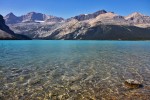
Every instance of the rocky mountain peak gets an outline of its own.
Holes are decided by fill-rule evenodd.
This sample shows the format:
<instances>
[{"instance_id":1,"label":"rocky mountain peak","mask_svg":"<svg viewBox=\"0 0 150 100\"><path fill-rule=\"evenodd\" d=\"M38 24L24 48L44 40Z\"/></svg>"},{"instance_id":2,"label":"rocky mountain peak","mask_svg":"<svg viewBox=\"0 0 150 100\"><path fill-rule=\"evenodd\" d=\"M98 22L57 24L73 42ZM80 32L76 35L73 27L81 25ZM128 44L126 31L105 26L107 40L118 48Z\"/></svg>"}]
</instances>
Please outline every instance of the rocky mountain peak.
<instances>
[{"instance_id":1,"label":"rocky mountain peak","mask_svg":"<svg viewBox=\"0 0 150 100\"><path fill-rule=\"evenodd\" d=\"M138 12L135 12L130 15L134 16L144 16L144 15Z\"/></svg>"},{"instance_id":2,"label":"rocky mountain peak","mask_svg":"<svg viewBox=\"0 0 150 100\"><path fill-rule=\"evenodd\" d=\"M23 16L41 16L45 15L45 14L34 12L30 12L25 15Z\"/></svg>"},{"instance_id":3,"label":"rocky mountain peak","mask_svg":"<svg viewBox=\"0 0 150 100\"><path fill-rule=\"evenodd\" d=\"M91 19L96 18L98 15L103 14L108 12L104 10L100 10L91 14L81 14L77 16L71 18L71 19L75 19L79 21L82 21ZM70 20L69 18L68 20Z\"/></svg>"},{"instance_id":4,"label":"rocky mountain peak","mask_svg":"<svg viewBox=\"0 0 150 100\"><path fill-rule=\"evenodd\" d=\"M138 12L135 12L131 14L124 18L127 19L139 17L146 16Z\"/></svg>"},{"instance_id":5,"label":"rocky mountain peak","mask_svg":"<svg viewBox=\"0 0 150 100\"><path fill-rule=\"evenodd\" d=\"M13 24L19 22L20 18L19 20L17 16L16 16L11 12L4 17L6 24Z\"/></svg>"},{"instance_id":6,"label":"rocky mountain peak","mask_svg":"<svg viewBox=\"0 0 150 100\"><path fill-rule=\"evenodd\" d=\"M98 11L94 13L93 13L96 17L101 14L107 13L107 11L105 10L100 10Z\"/></svg>"},{"instance_id":7,"label":"rocky mountain peak","mask_svg":"<svg viewBox=\"0 0 150 100\"><path fill-rule=\"evenodd\" d=\"M40 20L42 21L43 19L44 21L43 14L34 12L30 12L25 15L21 16L23 20L23 22L31 21Z\"/></svg>"},{"instance_id":8,"label":"rocky mountain peak","mask_svg":"<svg viewBox=\"0 0 150 100\"><path fill-rule=\"evenodd\" d=\"M37 23L44 22L50 22L51 24L51 22L55 23L63 21L64 19L60 17L57 17L53 16L40 13L34 12L30 12L26 14L18 17L16 16L12 13L7 14L4 19L5 19L6 23L6 24L10 24L25 23L32 23L39 22Z\"/></svg>"},{"instance_id":9,"label":"rocky mountain peak","mask_svg":"<svg viewBox=\"0 0 150 100\"><path fill-rule=\"evenodd\" d=\"M30 12L26 14L37 14L37 13L33 11L34 12Z\"/></svg>"},{"instance_id":10,"label":"rocky mountain peak","mask_svg":"<svg viewBox=\"0 0 150 100\"><path fill-rule=\"evenodd\" d=\"M6 18L15 18L16 16L11 12L4 17Z\"/></svg>"},{"instance_id":11,"label":"rocky mountain peak","mask_svg":"<svg viewBox=\"0 0 150 100\"><path fill-rule=\"evenodd\" d=\"M11 12L6 15L7 16L15 16L13 12Z\"/></svg>"},{"instance_id":12,"label":"rocky mountain peak","mask_svg":"<svg viewBox=\"0 0 150 100\"><path fill-rule=\"evenodd\" d=\"M135 12L131 14L124 18L129 22L127 23L129 23L133 24L137 26L138 24L138 27L140 23L140 27L142 25L143 26L144 25L145 26L146 24L150 24L150 17L145 15L138 12Z\"/></svg>"}]
</instances>

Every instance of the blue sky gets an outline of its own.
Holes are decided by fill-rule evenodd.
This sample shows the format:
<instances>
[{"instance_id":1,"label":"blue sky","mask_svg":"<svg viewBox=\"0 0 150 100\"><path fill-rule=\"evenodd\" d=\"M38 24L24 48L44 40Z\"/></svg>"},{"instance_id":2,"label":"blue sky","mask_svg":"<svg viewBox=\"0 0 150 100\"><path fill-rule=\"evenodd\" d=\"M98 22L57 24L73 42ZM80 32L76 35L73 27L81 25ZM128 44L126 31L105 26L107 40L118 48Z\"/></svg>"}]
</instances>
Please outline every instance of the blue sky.
<instances>
[{"instance_id":1,"label":"blue sky","mask_svg":"<svg viewBox=\"0 0 150 100\"><path fill-rule=\"evenodd\" d=\"M91 13L99 10L104 9L108 11L111 11L121 15L127 15L134 12L140 12L146 15L150 15L150 0L0 0L0 14L5 15L9 13L9 12L13 12L14 14L18 16L32 11L39 12L50 15L53 15L61 17L68 18L76 15L83 14Z\"/></svg>"}]
</instances>

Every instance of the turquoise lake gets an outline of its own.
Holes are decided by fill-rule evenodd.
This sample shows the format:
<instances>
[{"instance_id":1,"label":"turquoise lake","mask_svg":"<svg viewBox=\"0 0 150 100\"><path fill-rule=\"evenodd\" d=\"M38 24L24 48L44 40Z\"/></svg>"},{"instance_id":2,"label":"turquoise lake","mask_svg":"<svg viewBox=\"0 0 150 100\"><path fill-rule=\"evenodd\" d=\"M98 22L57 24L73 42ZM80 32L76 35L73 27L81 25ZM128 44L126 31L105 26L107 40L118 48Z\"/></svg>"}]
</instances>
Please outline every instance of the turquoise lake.
<instances>
[{"instance_id":1,"label":"turquoise lake","mask_svg":"<svg viewBox=\"0 0 150 100\"><path fill-rule=\"evenodd\" d=\"M150 41L69 41L41 40L21 41L17 41L0 41L0 100L7 100L11 98L13 100L32 100L30 99L39 100L126 100L130 99L143 100L148 100L150 97ZM125 86L124 83L126 79L134 79L139 81L143 84L143 88L134 89L130 89Z\"/></svg>"}]
</instances>

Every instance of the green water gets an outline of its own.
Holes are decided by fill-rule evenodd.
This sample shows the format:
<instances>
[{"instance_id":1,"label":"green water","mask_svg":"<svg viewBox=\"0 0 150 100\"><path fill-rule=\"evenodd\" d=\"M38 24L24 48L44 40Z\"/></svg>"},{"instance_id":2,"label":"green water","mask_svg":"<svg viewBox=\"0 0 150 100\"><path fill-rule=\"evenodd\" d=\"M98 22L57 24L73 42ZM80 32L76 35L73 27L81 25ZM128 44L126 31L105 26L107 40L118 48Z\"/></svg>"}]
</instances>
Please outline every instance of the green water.
<instances>
[{"instance_id":1,"label":"green water","mask_svg":"<svg viewBox=\"0 0 150 100\"><path fill-rule=\"evenodd\" d=\"M150 98L150 41L46 41L34 40L32 41L0 41L0 99L9 100L7 99L18 100L33 100L31 99L40 100L76 100L116 100L137 99L141 100ZM144 87L137 89L128 89L124 84L125 79L134 79L142 82Z\"/></svg>"}]
</instances>

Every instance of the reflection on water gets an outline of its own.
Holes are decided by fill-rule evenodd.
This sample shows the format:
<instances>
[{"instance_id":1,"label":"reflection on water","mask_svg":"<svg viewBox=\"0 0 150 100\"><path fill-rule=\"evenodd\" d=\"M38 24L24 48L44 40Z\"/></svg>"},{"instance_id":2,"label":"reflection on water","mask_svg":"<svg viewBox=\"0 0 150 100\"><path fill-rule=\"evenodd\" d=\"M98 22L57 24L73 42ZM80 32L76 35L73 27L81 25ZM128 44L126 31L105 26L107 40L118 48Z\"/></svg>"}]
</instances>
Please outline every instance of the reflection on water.
<instances>
[{"instance_id":1,"label":"reflection on water","mask_svg":"<svg viewBox=\"0 0 150 100\"><path fill-rule=\"evenodd\" d=\"M0 41L0 100L6 100L10 99L15 100L53 100L126 100L130 99L135 100L148 100L150 97L150 42L146 41L138 41L134 42L128 41ZM139 81L143 83L144 87L137 89L130 89L124 86L124 81L127 79L134 79Z\"/></svg>"}]
</instances>

